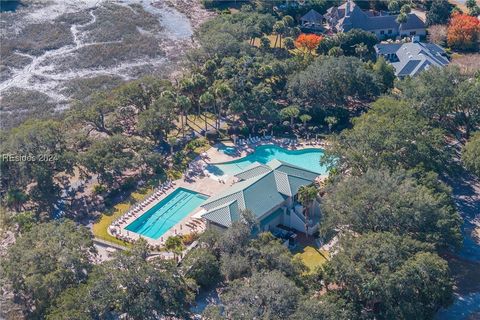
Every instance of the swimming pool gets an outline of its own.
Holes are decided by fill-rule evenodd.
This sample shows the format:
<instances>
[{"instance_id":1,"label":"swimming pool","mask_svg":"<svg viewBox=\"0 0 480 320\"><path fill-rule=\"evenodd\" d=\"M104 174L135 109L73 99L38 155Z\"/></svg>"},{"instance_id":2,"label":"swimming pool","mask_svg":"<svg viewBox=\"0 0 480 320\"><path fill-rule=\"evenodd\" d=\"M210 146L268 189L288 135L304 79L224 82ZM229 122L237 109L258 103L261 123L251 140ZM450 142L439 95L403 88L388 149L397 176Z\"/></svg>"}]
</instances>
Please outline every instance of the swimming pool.
<instances>
[{"instance_id":1,"label":"swimming pool","mask_svg":"<svg viewBox=\"0 0 480 320\"><path fill-rule=\"evenodd\" d=\"M253 163L258 162L265 164L274 159L286 162L296 166L310 170L319 174L323 174L327 172L326 166L321 166L319 162L324 153L322 149L316 148L311 148L299 150L288 150L275 145L263 145L257 147L254 152L242 158L228 162L213 164L209 165L208 170L213 174L217 176L228 175L234 175L242 171Z\"/></svg>"},{"instance_id":2,"label":"swimming pool","mask_svg":"<svg viewBox=\"0 0 480 320\"><path fill-rule=\"evenodd\" d=\"M196 208L208 198L208 196L183 188L177 188L173 192L127 226L125 229L153 239L157 239L163 235L168 230L187 216Z\"/></svg>"},{"instance_id":3,"label":"swimming pool","mask_svg":"<svg viewBox=\"0 0 480 320\"><path fill-rule=\"evenodd\" d=\"M218 146L217 147L217 151L219 151L231 156L233 156L237 154L237 149L235 147L229 146L227 146L222 144Z\"/></svg>"}]
</instances>

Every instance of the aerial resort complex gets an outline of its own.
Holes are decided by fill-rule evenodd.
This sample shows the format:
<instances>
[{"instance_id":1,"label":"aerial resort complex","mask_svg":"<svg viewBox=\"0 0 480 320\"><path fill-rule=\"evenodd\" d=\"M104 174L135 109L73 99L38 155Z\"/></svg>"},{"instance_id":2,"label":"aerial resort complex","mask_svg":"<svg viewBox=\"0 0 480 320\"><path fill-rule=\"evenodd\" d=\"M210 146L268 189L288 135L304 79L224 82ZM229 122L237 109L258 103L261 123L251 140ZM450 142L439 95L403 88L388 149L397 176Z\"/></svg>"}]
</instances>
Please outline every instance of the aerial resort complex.
<instances>
[{"instance_id":1,"label":"aerial resort complex","mask_svg":"<svg viewBox=\"0 0 480 320\"><path fill-rule=\"evenodd\" d=\"M249 210L258 221L261 231L269 231L280 237L293 232L302 232L310 235L317 231L320 218L319 204L314 200L307 209L298 201L297 194L301 187L317 183L325 177L326 169L319 164L323 151L314 140L301 143L293 139L277 139L267 136L262 138L257 137L241 140L229 146L219 144L206 151L191 163L183 178L160 185L148 198L133 206L127 213L115 220L109 228L110 234L122 240L133 241L141 237L153 245L164 245L169 236L182 235L211 228L223 231L241 218L241 212Z\"/></svg>"},{"instance_id":2,"label":"aerial resort complex","mask_svg":"<svg viewBox=\"0 0 480 320\"><path fill-rule=\"evenodd\" d=\"M0 83L0 319L11 320L407 320L480 320L480 2L469 0L0 0L1 46Z\"/></svg>"}]
</instances>

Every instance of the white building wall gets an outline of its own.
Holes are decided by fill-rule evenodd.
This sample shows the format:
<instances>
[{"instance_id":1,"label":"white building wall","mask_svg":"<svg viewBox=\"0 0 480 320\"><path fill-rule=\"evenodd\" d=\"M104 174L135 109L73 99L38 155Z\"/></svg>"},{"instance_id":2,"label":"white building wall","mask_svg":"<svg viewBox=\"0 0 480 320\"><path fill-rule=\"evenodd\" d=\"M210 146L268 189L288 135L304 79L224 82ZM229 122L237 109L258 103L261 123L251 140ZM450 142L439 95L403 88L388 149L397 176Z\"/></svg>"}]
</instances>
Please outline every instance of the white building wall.
<instances>
[{"instance_id":1,"label":"white building wall","mask_svg":"<svg viewBox=\"0 0 480 320\"><path fill-rule=\"evenodd\" d=\"M426 36L426 30L423 28L419 29L413 29L401 30L400 32L400 36L404 37L407 36L411 36L411 32L415 32L415 35L418 36Z\"/></svg>"}]
</instances>

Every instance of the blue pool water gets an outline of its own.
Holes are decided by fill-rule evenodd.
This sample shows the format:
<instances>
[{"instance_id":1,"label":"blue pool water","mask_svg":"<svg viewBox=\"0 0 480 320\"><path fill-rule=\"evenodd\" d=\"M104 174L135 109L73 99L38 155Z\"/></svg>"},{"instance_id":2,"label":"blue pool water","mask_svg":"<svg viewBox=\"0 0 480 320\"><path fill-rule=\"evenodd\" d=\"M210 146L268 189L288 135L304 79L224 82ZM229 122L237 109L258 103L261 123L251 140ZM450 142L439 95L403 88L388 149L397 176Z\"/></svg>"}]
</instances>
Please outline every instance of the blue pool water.
<instances>
[{"instance_id":1,"label":"blue pool water","mask_svg":"<svg viewBox=\"0 0 480 320\"><path fill-rule=\"evenodd\" d=\"M158 239L168 230L187 216L209 197L184 188L177 188L177 189L127 226L125 229L153 239Z\"/></svg>"},{"instance_id":2,"label":"blue pool water","mask_svg":"<svg viewBox=\"0 0 480 320\"><path fill-rule=\"evenodd\" d=\"M222 145L217 146L217 150L222 152L228 155L234 156L237 152L237 149L234 147L230 146L226 146L222 144Z\"/></svg>"},{"instance_id":3,"label":"blue pool water","mask_svg":"<svg viewBox=\"0 0 480 320\"><path fill-rule=\"evenodd\" d=\"M319 163L320 159L324 153L322 149L316 148L312 148L300 150L288 150L275 145L264 145L256 148L254 152L242 158L233 161L209 165L208 170L216 176L229 175L234 175L242 171L253 163L258 162L265 164L274 159L286 162L315 172L319 174L323 174L327 172L327 168Z\"/></svg>"}]
</instances>

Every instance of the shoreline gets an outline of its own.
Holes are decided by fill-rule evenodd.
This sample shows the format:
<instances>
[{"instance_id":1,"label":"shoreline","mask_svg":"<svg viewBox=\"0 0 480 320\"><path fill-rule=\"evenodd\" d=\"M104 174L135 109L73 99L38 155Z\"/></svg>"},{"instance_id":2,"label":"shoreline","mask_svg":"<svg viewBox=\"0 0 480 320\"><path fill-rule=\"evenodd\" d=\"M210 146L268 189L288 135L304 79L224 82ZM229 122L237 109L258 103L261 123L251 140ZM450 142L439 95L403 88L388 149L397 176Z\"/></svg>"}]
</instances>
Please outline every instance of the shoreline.
<instances>
[{"instance_id":1,"label":"shoreline","mask_svg":"<svg viewBox=\"0 0 480 320\"><path fill-rule=\"evenodd\" d=\"M189 0L167 0L161 1L157 0L153 2L154 7L162 3L164 3L168 7L173 8L187 17L191 24L192 28L194 32L205 22L216 16L216 14L203 8L199 1L195 1Z\"/></svg>"}]
</instances>

